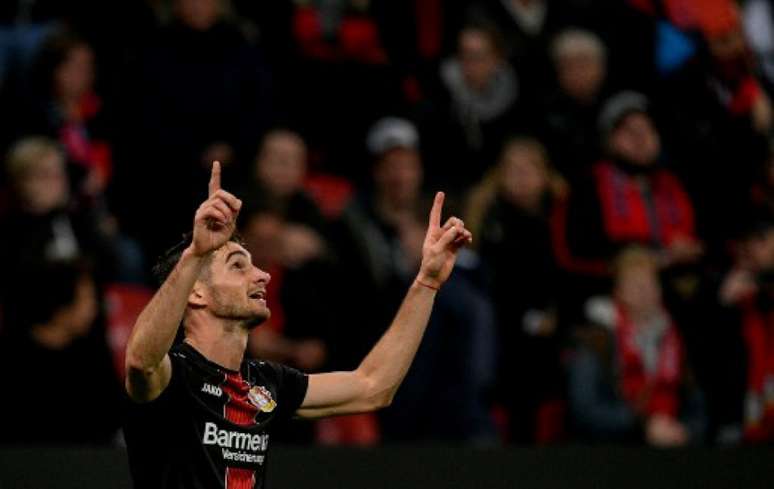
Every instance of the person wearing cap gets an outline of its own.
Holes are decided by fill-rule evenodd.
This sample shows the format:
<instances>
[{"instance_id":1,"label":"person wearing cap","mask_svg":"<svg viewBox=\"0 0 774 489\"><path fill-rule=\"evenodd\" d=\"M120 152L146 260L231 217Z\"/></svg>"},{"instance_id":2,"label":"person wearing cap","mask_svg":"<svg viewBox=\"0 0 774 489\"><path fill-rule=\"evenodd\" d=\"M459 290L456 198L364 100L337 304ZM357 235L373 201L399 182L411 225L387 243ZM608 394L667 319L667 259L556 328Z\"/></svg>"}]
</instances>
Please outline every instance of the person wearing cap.
<instances>
[{"instance_id":1,"label":"person wearing cap","mask_svg":"<svg viewBox=\"0 0 774 489\"><path fill-rule=\"evenodd\" d=\"M360 191L344 209L341 216L331 227L331 242L337 256L341 257L338 276L349 300L354 321L340 323L357 325L346 333L346 350L336 357L336 361L347 363L359 358L362 350L379 337L383 325L389 318L391 308L389 302L408 270L407 264L411 262L402 241L403 237L414 236L419 223L416 213L421 204L421 188L423 177L423 167L419 151L419 134L415 125L406 119L395 117L386 117L377 121L368 131L365 146L372 159L370 185Z\"/></svg>"},{"instance_id":2,"label":"person wearing cap","mask_svg":"<svg viewBox=\"0 0 774 489\"><path fill-rule=\"evenodd\" d=\"M647 246L658 255L661 266L689 265L696 262L702 254L702 246L697 236L692 201L677 176L663 165L661 138L650 114L648 99L640 93L625 91L612 96L603 106L598 122L598 128L605 157L592 167L588 180L575 186L568 199L558 205L554 217L554 245L558 261L567 271L577 275L589 277L610 277L609 261L621 248L631 244Z\"/></svg>"},{"instance_id":3,"label":"person wearing cap","mask_svg":"<svg viewBox=\"0 0 774 489\"><path fill-rule=\"evenodd\" d=\"M386 117L376 122L367 133L365 146L372 159L370 184L353 197L340 216L330 227L331 244L336 256L340 257L336 279L341 282L341 291L348 299L352 321L342 320L343 330L343 340L335 343L345 345L333 361L345 364L357 361L360 355L381 333L381 328L390 315L389 297L405 271L404 264L408 262L401 240L401 229L406 235L417 223L413 215L419 204L423 169L418 151L419 135L415 125L407 120L395 117Z\"/></svg>"},{"instance_id":4,"label":"person wearing cap","mask_svg":"<svg viewBox=\"0 0 774 489\"><path fill-rule=\"evenodd\" d=\"M348 308L340 319L336 334L342 337L331 342L338 345L333 368L342 368L358 359L382 334L420 257L414 250L421 237L422 216L429 202L422 191L424 170L419 150L420 137L416 126L407 119L386 116L375 123L367 134L366 147L372 157L371 186L361 192L345 210L332 235L335 250L340 258L335 279L337 294L347 298ZM382 433L386 440L401 441L424 439L468 441L492 440L494 432L484 394L494 374L494 329L492 303L487 294L467 276L472 270L460 265L447 283L437 302L426 336L429 347L420 349L411 372L407 376L391 410L381 414ZM423 409L430 403L437 407L432 410Z\"/></svg>"}]
</instances>

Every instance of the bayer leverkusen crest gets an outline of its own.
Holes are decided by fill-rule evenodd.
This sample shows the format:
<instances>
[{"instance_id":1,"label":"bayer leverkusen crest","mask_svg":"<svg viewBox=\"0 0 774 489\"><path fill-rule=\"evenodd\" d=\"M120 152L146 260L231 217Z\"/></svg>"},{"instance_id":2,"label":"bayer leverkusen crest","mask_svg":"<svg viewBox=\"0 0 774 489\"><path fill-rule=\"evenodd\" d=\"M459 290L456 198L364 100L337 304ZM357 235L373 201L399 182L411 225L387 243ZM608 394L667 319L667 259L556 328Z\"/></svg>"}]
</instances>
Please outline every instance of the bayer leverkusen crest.
<instances>
[{"instance_id":1,"label":"bayer leverkusen crest","mask_svg":"<svg viewBox=\"0 0 774 489\"><path fill-rule=\"evenodd\" d=\"M273 411L276 406L276 402L272 397L270 392L264 386L253 386L248 393L248 400L261 411L267 413Z\"/></svg>"}]
</instances>

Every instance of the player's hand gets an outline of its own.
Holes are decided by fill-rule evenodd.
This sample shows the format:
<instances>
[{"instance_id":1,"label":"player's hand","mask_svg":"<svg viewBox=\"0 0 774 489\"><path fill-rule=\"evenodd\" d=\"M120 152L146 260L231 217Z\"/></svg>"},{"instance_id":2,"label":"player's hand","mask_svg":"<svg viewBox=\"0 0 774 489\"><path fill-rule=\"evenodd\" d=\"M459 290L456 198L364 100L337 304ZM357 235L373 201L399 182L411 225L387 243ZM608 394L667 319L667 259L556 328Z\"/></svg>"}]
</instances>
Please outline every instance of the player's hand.
<instances>
[{"instance_id":1,"label":"player's hand","mask_svg":"<svg viewBox=\"0 0 774 489\"><path fill-rule=\"evenodd\" d=\"M449 218L442 227L440 223L444 198L444 192L437 192L429 218L429 223L422 250L422 259L418 279L421 283L438 288L447 280L454 266L459 249L463 246L472 242L472 234L466 229L462 220L456 217Z\"/></svg>"},{"instance_id":2,"label":"player's hand","mask_svg":"<svg viewBox=\"0 0 774 489\"><path fill-rule=\"evenodd\" d=\"M242 202L232 194L221 189L220 184L221 170L219 161L215 161L212 166L212 170L209 185L209 197L197 210L194 221L193 237L191 247L192 253L197 256L203 256L217 249L227 242L235 231L236 221Z\"/></svg>"}]
</instances>

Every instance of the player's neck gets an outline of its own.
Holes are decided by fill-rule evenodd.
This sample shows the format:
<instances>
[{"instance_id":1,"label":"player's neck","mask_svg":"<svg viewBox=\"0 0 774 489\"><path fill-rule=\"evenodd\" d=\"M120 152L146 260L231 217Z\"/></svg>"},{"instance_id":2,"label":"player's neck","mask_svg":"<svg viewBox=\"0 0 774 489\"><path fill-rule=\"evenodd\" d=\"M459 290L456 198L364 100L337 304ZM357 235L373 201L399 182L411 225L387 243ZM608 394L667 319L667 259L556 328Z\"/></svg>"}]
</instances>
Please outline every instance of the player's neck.
<instances>
[{"instance_id":1,"label":"player's neck","mask_svg":"<svg viewBox=\"0 0 774 489\"><path fill-rule=\"evenodd\" d=\"M217 324L186 328L186 341L207 359L225 368L238 371L240 367L247 346L248 332L242 325L234 324L221 325Z\"/></svg>"}]
</instances>

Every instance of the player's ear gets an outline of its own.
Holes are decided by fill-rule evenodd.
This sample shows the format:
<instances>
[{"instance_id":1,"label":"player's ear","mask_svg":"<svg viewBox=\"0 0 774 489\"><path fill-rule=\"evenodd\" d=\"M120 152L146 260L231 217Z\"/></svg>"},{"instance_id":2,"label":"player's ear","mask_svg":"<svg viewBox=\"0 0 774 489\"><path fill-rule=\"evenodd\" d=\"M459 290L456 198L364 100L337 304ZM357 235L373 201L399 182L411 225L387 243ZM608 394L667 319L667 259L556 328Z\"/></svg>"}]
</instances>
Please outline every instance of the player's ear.
<instances>
[{"instance_id":1,"label":"player's ear","mask_svg":"<svg viewBox=\"0 0 774 489\"><path fill-rule=\"evenodd\" d=\"M201 281L197 280L194 285L190 294L189 293L188 302L192 307L203 307L207 306L207 299L206 288Z\"/></svg>"}]
</instances>

